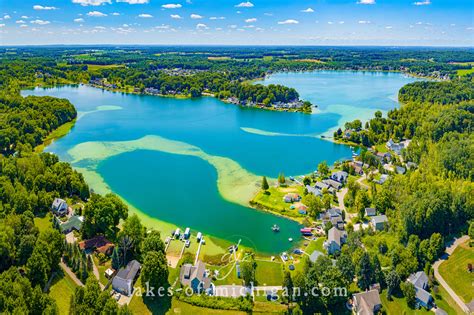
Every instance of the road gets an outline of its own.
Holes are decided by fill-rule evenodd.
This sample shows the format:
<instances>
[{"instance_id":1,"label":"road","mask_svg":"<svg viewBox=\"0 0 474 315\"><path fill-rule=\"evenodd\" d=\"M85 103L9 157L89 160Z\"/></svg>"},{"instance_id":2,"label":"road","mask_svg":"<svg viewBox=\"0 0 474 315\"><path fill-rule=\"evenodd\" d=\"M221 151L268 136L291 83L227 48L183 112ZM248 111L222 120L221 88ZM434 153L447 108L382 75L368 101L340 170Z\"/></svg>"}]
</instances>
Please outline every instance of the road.
<instances>
[{"instance_id":1,"label":"road","mask_svg":"<svg viewBox=\"0 0 474 315\"><path fill-rule=\"evenodd\" d=\"M97 280L102 291L105 287L100 281L100 274L98 269L93 259L94 258L90 256L91 262L92 260L93 269L93 273Z\"/></svg>"},{"instance_id":2,"label":"road","mask_svg":"<svg viewBox=\"0 0 474 315\"><path fill-rule=\"evenodd\" d=\"M468 306L464 302L451 288L445 280L441 276L438 269L442 262L446 260L448 256L452 254L459 244L466 242L470 238L466 235L462 237L457 239L456 239L454 243L445 250L446 254L433 264L435 279L440 283L453 299L466 314L470 314L472 313Z\"/></svg>"}]
</instances>

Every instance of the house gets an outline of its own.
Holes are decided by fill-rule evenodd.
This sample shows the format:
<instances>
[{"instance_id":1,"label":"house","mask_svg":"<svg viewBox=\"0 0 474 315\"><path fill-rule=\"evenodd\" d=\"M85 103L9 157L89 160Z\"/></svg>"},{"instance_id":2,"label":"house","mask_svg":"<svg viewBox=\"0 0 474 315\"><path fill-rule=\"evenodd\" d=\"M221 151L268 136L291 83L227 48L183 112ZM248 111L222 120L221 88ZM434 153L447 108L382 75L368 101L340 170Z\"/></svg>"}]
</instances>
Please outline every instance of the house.
<instances>
[{"instance_id":1,"label":"house","mask_svg":"<svg viewBox=\"0 0 474 315\"><path fill-rule=\"evenodd\" d=\"M410 143L410 140L406 140L399 143L395 143L392 138L386 144L386 148L389 150L393 151L397 154L400 155L402 150L403 149L407 148Z\"/></svg>"},{"instance_id":2,"label":"house","mask_svg":"<svg viewBox=\"0 0 474 315\"><path fill-rule=\"evenodd\" d=\"M365 208L365 216L368 217L375 216L376 214L376 209L374 208Z\"/></svg>"},{"instance_id":3,"label":"house","mask_svg":"<svg viewBox=\"0 0 474 315\"><path fill-rule=\"evenodd\" d=\"M388 223L388 217L387 219L386 215L376 215L378 216L373 216L371 219L371 224L373 229L375 230L379 230L379 231L383 230Z\"/></svg>"},{"instance_id":4,"label":"house","mask_svg":"<svg viewBox=\"0 0 474 315\"><path fill-rule=\"evenodd\" d=\"M79 244L80 249L83 250L94 250L100 253L107 255L111 255L114 248L114 244L101 235L98 235L93 238L88 240L82 241Z\"/></svg>"},{"instance_id":5,"label":"house","mask_svg":"<svg viewBox=\"0 0 474 315\"><path fill-rule=\"evenodd\" d=\"M59 198L55 198L52 204L51 209L55 215L63 216L67 214L68 210L68 205L65 200Z\"/></svg>"},{"instance_id":6,"label":"house","mask_svg":"<svg viewBox=\"0 0 474 315\"><path fill-rule=\"evenodd\" d=\"M316 196L316 197L321 196L322 196L322 195L321 191L316 188L309 185L307 185L305 186L308 192L309 193L310 193Z\"/></svg>"},{"instance_id":7,"label":"house","mask_svg":"<svg viewBox=\"0 0 474 315\"><path fill-rule=\"evenodd\" d=\"M380 296L378 290L374 289L366 292L358 293L353 295L353 313L360 315L370 315L378 313L382 307Z\"/></svg>"},{"instance_id":8,"label":"house","mask_svg":"<svg viewBox=\"0 0 474 315\"><path fill-rule=\"evenodd\" d=\"M413 162L410 161L406 163L406 167L409 169L415 169L417 166L417 164Z\"/></svg>"},{"instance_id":9,"label":"house","mask_svg":"<svg viewBox=\"0 0 474 315\"><path fill-rule=\"evenodd\" d=\"M429 309L433 300L431 294L427 291L429 288L429 281L428 277L424 271L419 271L412 274L408 277L407 281L413 284L415 288L416 294L416 302L420 305L424 307Z\"/></svg>"},{"instance_id":10,"label":"house","mask_svg":"<svg viewBox=\"0 0 474 315\"><path fill-rule=\"evenodd\" d=\"M293 193L287 193L283 198L284 202L288 203L297 202L301 200L301 196L299 194Z\"/></svg>"},{"instance_id":11,"label":"house","mask_svg":"<svg viewBox=\"0 0 474 315\"><path fill-rule=\"evenodd\" d=\"M333 254L340 251L341 249L342 244L345 243L347 237L347 233L345 231L341 230L336 227L332 227L328 232L328 236L327 240L323 243L323 247L327 250L328 254Z\"/></svg>"},{"instance_id":12,"label":"house","mask_svg":"<svg viewBox=\"0 0 474 315\"><path fill-rule=\"evenodd\" d=\"M403 174L407 171L406 170L404 167L400 166L395 166L396 173L399 174Z\"/></svg>"},{"instance_id":13,"label":"house","mask_svg":"<svg viewBox=\"0 0 474 315\"><path fill-rule=\"evenodd\" d=\"M316 182L314 187L320 191L321 193L323 190L324 189L328 189L329 187L329 185L323 182Z\"/></svg>"},{"instance_id":14,"label":"house","mask_svg":"<svg viewBox=\"0 0 474 315\"><path fill-rule=\"evenodd\" d=\"M131 260L125 268L121 268L113 279L112 284L112 288L116 291L128 296L132 295L134 281L135 281L140 270L141 266L139 262L135 260Z\"/></svg>"},{"instance_id":15,"label":"house","mask_svg":"<svg viewBox=\"0 0 474 315\"><path fill-rule=\"evenodd\" d=\"M84 217L82 216L72 215L67 221L63 222L57 218L55 218L56 221L58 225L57 225L61 233L66 234L67 234L73 231L73 230L80 231L81 228L84 221Z\"/></svg>"},{"instance_id":16,"label":"house","mask_svg":"<svg viewBox=\"0 0 474 315\"><path fill-rule=\"evenodd\" d=\"M385 183L389 178L389 175L385 174L382 174L379 180L373 180L377 183L381 185Z\"/></svg>"},{"instance_id":17,"label":"house","mask_svg":"<svg viewBox=\"0 0 474 315\"><path fill-rule=\"evenodd\" d=\"M328 209L325 213L320 214L319 219L322 220L323 225L326 226L330 221L333 227L334 226L340 229L343 229L344 225L344 221L342 217L342 212L340 209L334 208L330 208L332 209Z\"/></svg>"},{"instance_id":18,"label":"house","mask_svg":"<svg viewBox=\"0 0 474 315\"><path fill-rule=\"evenodd\" d=\"M377 152L375 155L375 156L378 160L383 162L384 161L390 161L391 159L391 154L388 152Z\"/></svg>"},{"instance_id":19,"label":"house","mask_svg":"<svg viewBox=\"0 0 474 315\"><path fill-rule=\"evenodd\" d=\"M300 205L298 208L298 213L304 215L308 214L307 213L308 207L304 205Z\"/></svg>"},{"instance_id":20,"label":"house","mask_svg":"<svg viewBox=\"0 0 474 315\"><path fill-rule=\"evenodd\" d=\"M348 173L344 171L339 171L332 174L331 174L330 178L341 183L345 183L346 182L348 177Z\"/></svg>"},{"instance_id":21,"label":"house","mask_svg":"<svg viewBox=\"0 0 474 315\"><path fill-rule=\"evenodd\" d=\"M331 188L338 190L341 188L342 188L342 183L333 179L326 179L322 181L324 182L323 183L329 186L328 191Z\"/></svg>"},{"instance_id":22,"label":"house","mask_svg":"<svg viewBox=\"0 0 474 315\"><path fill-rule=\"evenodd\" d=\"M197 293L205 292L212 295L213 290L213 286L211 282L211 279L208 274L205 267L205 263L199 260L198 259L196 265L189 264L182 264L180 271L180 281L183 286L187 286L191 287L194 292Z\"/></svg>"},{"instance_id":23,"label":"house","mask_svg":"<svg viewBox=\"0 0 474 315\"><path fill-rule=\"evenodd\" d=\"M350 167L354 169L354 173L358 175L362 175L364 174L363 167L364 163L360 161L357 161L349 163Z\"/></svg>"}]
</instances>

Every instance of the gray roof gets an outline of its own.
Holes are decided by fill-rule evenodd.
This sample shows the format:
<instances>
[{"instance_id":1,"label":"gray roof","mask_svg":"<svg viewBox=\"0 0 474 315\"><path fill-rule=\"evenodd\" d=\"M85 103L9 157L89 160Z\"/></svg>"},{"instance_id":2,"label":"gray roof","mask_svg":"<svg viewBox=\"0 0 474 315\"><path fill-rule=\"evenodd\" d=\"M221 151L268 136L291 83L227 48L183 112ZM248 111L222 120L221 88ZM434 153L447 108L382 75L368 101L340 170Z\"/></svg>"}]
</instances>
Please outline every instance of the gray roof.
<instances>
[{"instance_id":1,"label":"gray roof","mask_svg":"<svg viewBox=\"0 0 474 315\"><path fill-rule=\"evenodd\" d=\"M210 278L206 274L206 267L204 262L198 260L195 266L189 264L185 264L181 267L180 276L180 280L181 284L185 285L190 286L192 281L196 278L203 286L204 291L209 288L211 284Z\"/></svg>"},{"instance_id":2,"label":"gray roof","mask_svg":"<svg viewBox=\"0 0 474 315\"><path fill-rule=\"evenodd\" d=\"M314 263L318 258L319 257L323 255L325 255L321 252L316 250L310 255L310 258L309 256L310 261Z\"/></svg>"},{"instance_id":3,"label":"gray roof","mask_svg":"<svg viewBox=\"0 0 474 315\"><path fill-rule=\"evenodd\" d=\"M355 310L357 314L374 314L380 307L382 303L380 297L378 290L374 289L369 291L364 292L355 294L353 296L355 304Z\"/></svg>"},{"instance_id":4,"label":"gray roof","mask_svg":"<svg viewBox=\"0 0 474 315\"><path fill-rule=\"evenodd\" d=\"M322 181L324 182L323 183L336 189L340 189L342 185L341 182L338 181L333 179L326 179Z\"/></svg>"},{"instance_id":5,"label":"gray roof","mask_svg":"<svg viewBox=\"0 0 474 315\"><path fill-rule=\"evenodd\" d=\"M327 189L329 188L329 185L325 183L321 182L316 182L314 187L320 190Z\"/></svg>"},{"instance_id":6,"label":"gray roof","mask_svg":"<svg viewBox=\"0 0 474 315\"><path fill-rule=\"evenodd\" d=\"M374 208L365 208L365 214L368 216L375 216L376 214L376 209Z\"/></svg>"},{"instance_id":7,"label":"gray roof","mask_svg":"<svg viewBox=\"0 0 474 315\"><path fill-rule=\"evenodd\" d=\"M428 287L428 283L429 283L428 277L424 271L419 271L417 272L412 274L408 277L408 281L412 283L416 288L420 288L425 289Z\"/></svg>"},{"instance_id":8,"label":"gray roof","mask_svg":"<svg viewBox=\"0 0 474 315\"><path fill-rule=\"evenodd\" d=\"M332 227L328 232L328 242L333 242L333 241L339 245L341 245L341 238L345 236L345 231L343 231L335 227Z\"/></svg>"},{"instance_id":9,"label":"gray roof","mask_svg":"<svg viewBox=\"0 0 474 315\"><path fill-rule=\"evenodd\" d=\"M320 196L322 195L320 191L314 187L310 186L311 185L306 185L306 190L307 188L308 193L311 193L316 196Z\"/></svg>"},{"instance_id":10,"label":"gray roof","mask_svg":"<svg viewBox=\"0 0 474 315\"><path fill-rule=\"evenodd\" d=\"M383 223L388 222L388 217L387 219L386 215L379 215L377 216L373 216L371 219L374 224Z\"/></svg>"},{"instance_id":11,"label":"gray roof","mask_svg":"<svg viewBox=\"0 0 474 315\"><path fill-rule=\"evenodd\" d=\"M432 299L432 297L430 293L425 290L421 288L416 287L415 289L416 291L416 299L420 301L426 305L428 305Z\"/></svg>"},{"instance_id":12,"label":"gray roof","mask_svg":"<svg viewBox=\"0 0 474 315\"><path fill-rule=\"evenodd\" d=\"M135 260L133 260L129 262L125 268L121 268L117 274L116 277L127 280L133 280L136 276L141 266L139 262Z\"/></svg>"}]
</instances>

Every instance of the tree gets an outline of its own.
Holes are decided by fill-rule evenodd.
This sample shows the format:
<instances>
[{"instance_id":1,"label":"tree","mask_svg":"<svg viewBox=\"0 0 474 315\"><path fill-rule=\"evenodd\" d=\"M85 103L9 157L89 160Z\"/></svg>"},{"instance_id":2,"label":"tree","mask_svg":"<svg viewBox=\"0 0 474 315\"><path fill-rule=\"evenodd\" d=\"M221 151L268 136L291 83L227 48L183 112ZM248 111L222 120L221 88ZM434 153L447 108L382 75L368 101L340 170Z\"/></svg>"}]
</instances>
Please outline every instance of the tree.
<instances>
[{"instance_id":1,"label":"tree","mask_svg":"<svg viewBox=\"0 0 474 315\"><path fill-rule=\"evenodd\" d=\"M284 290L286 290L288 306L288 310L289 310L289 306L293 299L293 287L294 287L290 272L286 270L285 270L283 279L283 283L282 286Z\"/></svg>"},{"instance_id":2,"label":"tree","mask_svg":"<svg viewBox=\"0 0 474 315\"><path fill-rule=\"evenodd\" d=\"M111 259L111 265L114 270L118 270L120 268L121 264L120 258L119 256L118 249L116 248L114 248Z\"/></svg>"},{"instance_id":3,"label":"tree","mask_svg":"<svg viewBox=\"0 0 474 315\"><path fill-rule=\"evenodd\" d=\"M322 178L326 178L328 177L330 172L329 167L326 161L324 161L319 164L317 169L319 174Z\"/></svg>"},{"instance_id":4,"label":"tree","mask_svg":"<svg viewBox=\"0 0 474 315\"><path fill-rule=\"evenodd\" d=\"M269 186L266 176L263 176L262 181L262 189L266 192L269 188Z\"/></svg>"},{"instance_id":5,"label":"tree","mask_svg":"<svg viewBox=\"0 0 474 315\"><path fill-rule=\"evenodd\" d=\"M132 247L130 248L134 254L139 253L141 243L145 236L146 229L141 223L139 218L135 213L126 219L123 224L122 230L120 233L120 237L127 236L132 242Z\"/></svg>"},{"instance_id":6,"label":"tree","mask_svg":"<svg viewBox=\"0 0 474 315\"><path fill-rule=\"evenodd\" d=\"M369 254L366 252L364 252L358 266L357 275L358 281L358 285L361 290L367 290L372 283L373 275L373 270Z\"/></svg>"},{"instance_id":7,"label":"tree","mask_svg":"<svg viewBox=\"0 0 474 315\"><path fill-rule=\"evenodd\" d=\"M385 281L387 285L387 297L390 301L393 293L399 288L400 282L401 281L399 276L397 272L395 270L391 270L391 271L387 273L385 280Z\"/></svg>"},{"instance_id":8,"label":"tree","mask_svg":"<svg viewBox=\"0 0 474 315\"><path fill-rule=\"evenodd\" d=\"M320 198L312 194L309 194L304 197L303 203L308 207L308 211L311 216L315 218L316 218L318 214L322 211L323 207L323 204Z\"/></svg>"},{"instance_id":9,"label":"tree","mask_svg":"<svg viewBox=\"0 0 474 315\"><path fill-rule=\"evenodd\" d=\"M119 241L119 246L122 256L122 265L126 265L128 261L127 252L132 248L133 244L133 240L129 237L125 235L126 236L122 236Z\"/></svg>"},{"instance_id":10,"label":"tree","mask_svg":"<svg viewBox=\"0 0 474 315\"><path fill-rule=\"evenodd\" d=\"M355 209L356 210L358 214L360 219L363 219L365 214L365 208L370 206L371 202L367 192L364 190L359 190L357 193L354 205Z\"/></svg>"},{"instance_id":11,"label":"tree","mask_svg":"<svg viewBox=\"0 0 474 315\"><path fill-rule=\"evenodd\" d=\"M408 306L413 309L414 307L415 309L416 301L416 290L413 284L407 281L408 282L403 282L400 286L403 294L406 299Z\"/></svg>"},{"instance_id":12,"label":"tree","mask_svg":"<svg viewBox=\"0 0 474 315\"><path fill-rule=\"evenodd\" d=\"M250 286L251 283L256 283L256 276L255 278L256 272L257 264L254 258L253 254L251 254L246 257L250 258L246 261L242 261L240 264L241 274L242 278L244 281L246 286Z\"/></svg>"},{"instance_id":13,"label":"tree","mask_svg":"<svg viewBox=\"0 0 474 315\"><path fill-rule=\"evenodd\" d=\"M162 252L164 253L165 245L162 240L160 235L160 231L152 230L147 233L146 237L142 243L142 248L141 250L143 254L147 254L146 253L151 251Z\"/></svg>"},{"instance_id":14,"label":"tree","mask_svg":"<svg viewBox=\"0 0 474 315\"><path fill-rule=\"evenodd\" d=\"M285 176L283 172L279 174L278 178L278 182L280 185L280 186L285 184L286 182Z\"/></svg>"},{"instance_id":15,"label":"tree","mask_svg":"<svg viewBox=\"0 0 474 315\"><path fill-rule=\"evenodd\" d=\"M350 254L346 252L348 251L343 251L339 257L336 261L336 265L341 272L347 284L348 284L352 283L355 275L355 270Z\"/></svg>"},{"instance_id":16,"label":"tree","mask_svg":"<svg viewBox=\"0 0 474 315\"><path fill-rule=\"evenodd\" d=\"M146 287L147 282L150 287L154 287L156 289L168 286L168 276L169 274L166 257L163 252L149 251L151 252L146 253L141 272L141 278L142 286Z\"/></svg>"}]
</instances>

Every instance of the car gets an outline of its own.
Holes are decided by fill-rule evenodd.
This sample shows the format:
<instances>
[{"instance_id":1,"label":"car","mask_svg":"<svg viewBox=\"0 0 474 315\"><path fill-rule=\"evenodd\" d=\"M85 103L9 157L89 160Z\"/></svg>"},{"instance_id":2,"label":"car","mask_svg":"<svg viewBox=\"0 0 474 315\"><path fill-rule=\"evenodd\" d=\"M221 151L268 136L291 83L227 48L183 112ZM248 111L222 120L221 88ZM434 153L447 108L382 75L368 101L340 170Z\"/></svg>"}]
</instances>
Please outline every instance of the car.
<instances>
[{"instance_id":1,"label":"car","mask_svg":"<svg viewBox=\"0 0 474 315\"><path fill-rule=\"evenodd\" d=\"M121 295L120 293L117 293L114 297L115 300L118 301L120 299Z\"/></svg>"},{"instance_id":2,"label":"car","mask_svg":"<svg viewBox=\"0 0 474 315\"><path fill-rule=\"evenodd\" d=\"M190 246L190 240L186 240L185 242L185 246L188 247Z\"/></svg>"},{"instance_id":3,"label":"car","mask_svg":"<svg viewBox=\"0 0 474 315\"><path fill-rule=\"evenodd\" d=\"M295 266L292 264L291 265L290 264L288 268L290 268L288 269L292 271L295 270Z\"/></svg>"}]
</instances>

